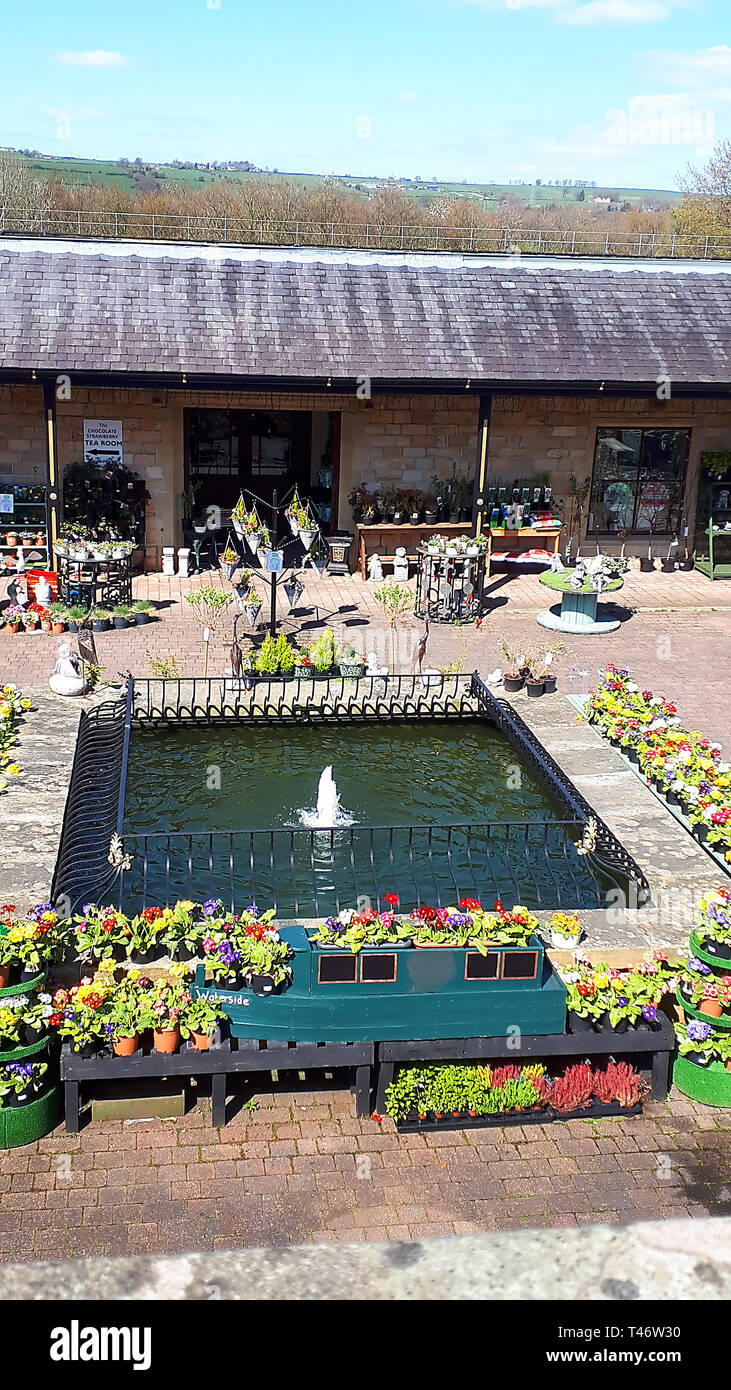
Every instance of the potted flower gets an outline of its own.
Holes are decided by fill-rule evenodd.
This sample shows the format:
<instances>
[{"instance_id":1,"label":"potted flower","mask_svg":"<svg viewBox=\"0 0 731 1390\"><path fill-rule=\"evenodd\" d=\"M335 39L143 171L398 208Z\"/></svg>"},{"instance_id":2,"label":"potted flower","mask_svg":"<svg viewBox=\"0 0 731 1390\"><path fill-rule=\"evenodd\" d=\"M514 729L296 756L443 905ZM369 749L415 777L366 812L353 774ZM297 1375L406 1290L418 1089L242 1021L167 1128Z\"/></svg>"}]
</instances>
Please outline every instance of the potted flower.
<instances>
[{"instance_id":1,"label":"potted flower","mask_svg":"<svg viewBox=\"0 0 731 1390\"><path fill-rule=\"evenodd\" d=\"M60 602L53 602L49 605L49 609L52 619L52 631L54 635L61 635L65 630L68 617L68 612L66 605Z\"/></svg>"},{"instance_id":2,"label":"potted flower","mask_svg":"<svg viewBox=\"0 0 731 1390\"><path fill-rule=\"evenodd\" d=\"M294 609L299 601L304 591L304 584L298 573L295 572L285 581L283 587L291 609Z\"/></svg>"},{"instance_id":3,"label":"potted flower","mask_svg":"<svg viewBox=\"0 0 731 1390\"><path fill-rule=\"evenodd\" d=\"M11 1106L20 1106L30 1103L41 1089L43 1080L47 1070L47 1063L35 1062L9 1062L2 1069L6 1103Z\"/></svg>"},{"instance_id":4,"label":"potted flower","mask_svg":"<svg viewBox=\"0 0 731 1390\"><path fill-rule=\"evenodd\" d=\"M341 676L350 679L357 679L362 677L365 667L365 657L358 653L352 645L347 644L339 651L338 663Z\"/></svg>"},{"instance_id":5,"label":"potted flower","mask_svg":"<svg viewBox=\"0 0 731 1390\"><path fill-rule=\"evenodd\" d=\"M124 630L130 626L132 611L131 605L126 604L117 604L112 610L112 618L114 628Z\"/></svg>"},{"instance_id":6,"label":"potted flower","mask_svg":"<svg viewBox=\"0 0 731 1390\"><path fill-rule=\"evenodd\" d=\"M106 1018L107 1029L111 1038L114 1055L120 1057L130 1057L139 1049L139 1031L143 1014L139 999L132 990L119 988L112 997L110 1012Z\"/></svg>"},{"instance_id":7,"label":"potted flower","mask_svg":"<svg viewBox=\"0 0 731 1390\"><path fill-rule=\"evenodd\" d=\"M181 1018L180 1028L183 1039L190 1039L196 1050L209 1051L219 1020L226 1016L224 1008L214 1000L201 997L187 1005Z\"/></svg>"},{"instance_id":8,"label":"potted flower","mask_svg":"<svg viewBox=\"0 0 731 1390\"><path fill-rule=\"evenodd\" d=\"M230 581L234 573L240 562L240 556L229 539L226 544L223 552L219 558L219 566L226 580Z\"/></svg>"},{"instance_id":9,"label":"potted flower","mask_svg":"<svg viewBox=\"0 0 731 1390\"><path fill-rule=\"evenodd\" d=\"M327 626L310 648L309 657L317 675L321 678L327 679L335 663L336 645L333 630Z\"/></svg>"},{"instance_id":10,"label":"potted flower","mask_svg":"<svg viewBox=\"0 0 731 1390\"><path fill-rule=\"evenodd\" d=\"M314 680L315 670L307 650L300 649L295 652L295 659L294 674L298 679L310 681Z\"/></svg>"},{"instance_id":11,"label":"potted flower","mask_svg":"<svg viewBox=\"0 0 731 1390\"><path fill-rule=\"evenodd\" d=\"M548 925L551 945L555 949L573 950L579 943L583 934L583 929L578 914L574 913L554 912L551 917Z\"/></svg>"},{"instance_id":12,"label":"potted flower","mask_svg":"<svg viewBox=\"0 0 731 1390\"><path fill-rule=\"evenodd\" d=\"M155 1051L159 1053L172 1054L179 1049L181 1034L181 1020L187 1007L192 1001L192 996L183 982L160 980L155 982L150 997L150 1011L152 1016L153 1038Z\"/></svg>"},{"instance_id":13,"label":"potted flower","mask_svg":"<svg viewBox=\"0 0 731 1390\"><path fill-rule=\"evenodd\" d=\"M38 612L33 610L31 607L22 612L22 625L25 631L35 631L38 629L40 620Z\"/></svg>"},{"instance_id":14,"label":"potted flower","mask_svg":"<svg viewBox=\"0 0 731 1390\"><path fill-rule=\"evenodd\" d=\"M3 624L11 634L17 634L19 628L24 616L24 611L18 604L10 604L4 609L2 614Z\"/></svg>"},{"instance_id":15,"label":"potted flower","mask_svg":"<svg viewBox=\"0 0 731 1390\"><path fill-rule=\"evenodd\" d=\"M231 516L231 520L235 533L239 539L243 539L245 535L246 522L248 514L243 494L240 495Z\"/></svg>"}]
</instances>

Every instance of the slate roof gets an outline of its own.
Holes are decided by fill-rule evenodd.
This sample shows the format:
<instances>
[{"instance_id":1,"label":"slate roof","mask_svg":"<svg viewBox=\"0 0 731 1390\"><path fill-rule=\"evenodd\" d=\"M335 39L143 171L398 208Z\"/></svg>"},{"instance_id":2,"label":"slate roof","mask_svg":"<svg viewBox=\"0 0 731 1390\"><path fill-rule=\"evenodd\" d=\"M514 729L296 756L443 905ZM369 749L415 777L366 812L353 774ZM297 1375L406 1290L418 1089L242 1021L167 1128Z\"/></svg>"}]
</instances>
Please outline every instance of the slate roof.
<instances>
[{"instance_id":1,"label":"slate roof","mask_svg":"<svg viewBox=\"0 0 731 1390\"><path fill-rule=\"evenodd\" d=\"M562 260L516 266L495 260L439 262L432 257L332 253L150 247L114 244L16 243L0 243L0 370L26 368L77 371L302 378L367 376L387 381L571 383L591 382L652 383L663 373L677 384L727 385L731 380L731 267L624 266Z\"/></svg>"}]
</instances>

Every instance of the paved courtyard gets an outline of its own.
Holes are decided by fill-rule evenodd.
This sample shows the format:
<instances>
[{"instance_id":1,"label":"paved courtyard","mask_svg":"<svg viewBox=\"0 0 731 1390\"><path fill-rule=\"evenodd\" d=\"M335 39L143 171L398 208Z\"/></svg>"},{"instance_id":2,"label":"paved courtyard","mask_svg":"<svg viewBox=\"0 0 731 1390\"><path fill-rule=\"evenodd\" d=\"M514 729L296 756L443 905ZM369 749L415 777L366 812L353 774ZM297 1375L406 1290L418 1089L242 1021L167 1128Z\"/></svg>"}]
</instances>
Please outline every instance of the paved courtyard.
<instances>
[{"instance_id":1,"label":"paved courtyard","mask_svg":"<svg viewBox=\"0 0 731 1390\"><path fill-rule=\"evenodd\" d=\"M183 1118L151 1121L99 1120L74 1137L59 1131L28 1148L0 1154L0 1259L4 1261L312 1242L408 1239L530 1226L567 1226L675 1216L731 1213L731 1145L728 1115L690 1103L674 1092L667 1103L647 1102L642 1117L400 1137L389 1120L359 1120L349 1091L275 1091L257 1096L257 1109L242 1110L220 1131L211 1128L208 1098L202 1095ZM640 680L675 697L684 720L715 738L729 739L728 675L731 652L731 585L711 584L699 574L630 574L622 592L621 630L607 638L571 638L557 664L562 693L586 692L607 660L632 667ZM46 683L59 640L43 635L12 637L0 631L0 666L3 676L38 694L38 720L22 726L19 757L33 749L34 765L0 801L3 824L25 827L29 875L51 861L67 770L58 749L72 746L77 706L50 707ZM144 628L98 636L98 650L108 678L150 674L149 658L174 656L181 674L202 674L202 644L185 594L212 577L182 581L152 575L136 580L136 591L159 602L160 621ZM503 663L498 638L529 646L543 635L534 620L547 598L535 575L491 582L492 609L481 628L432 629L425 665L486 672ZM309 579L298 619L316 629L329 620L365 652L374 648L387 660L387 640L371 587L357 580ZM409 623L396 652L399 669L411 670L422 625ZM210 673L222 673L229 623L224 624L210 653ZM7 835L0 873L9 882L14 872L12 837ZM599 783L608 764L596 762ZM709 860L709 884L718 876Z\"/></svg>"},{"instance_id":2,"label":"paved courtyard","mask_svg":"<svg viewBox=\"0 0 731 1390\"><path fill-rule=\"evenodd\" d=\"M142 1122L102 1121L71 1137L61 1131L29 1147L0 1155L0 1258L3 1262L113 1254L168 1253L277 1244L403 1239L530 1227L569 1226L731 1213L731 1117L673 1096L667 1104L647 1102L644 1115L622 1120L584 1121L400 1137L389 1120L357 1119L351 1094L337 1091L260 1094L256 1112L240 1112L223 1130L212 1129L206 1100L180 1120Z\"/></svg>"}]
</instances>

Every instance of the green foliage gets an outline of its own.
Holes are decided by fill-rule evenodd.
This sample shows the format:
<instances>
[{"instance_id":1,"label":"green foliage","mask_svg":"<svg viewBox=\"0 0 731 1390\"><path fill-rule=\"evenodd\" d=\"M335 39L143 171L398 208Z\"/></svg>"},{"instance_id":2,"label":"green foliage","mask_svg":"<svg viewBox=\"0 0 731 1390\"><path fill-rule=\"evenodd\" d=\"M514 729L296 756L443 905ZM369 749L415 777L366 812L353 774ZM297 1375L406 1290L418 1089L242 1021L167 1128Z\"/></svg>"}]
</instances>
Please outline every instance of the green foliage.
<instances>
[{"instance_id":1,"label":"green foliage","mask_svg":"<svg viewBox=\"0 0 731 1390\"><path fill-rule=\"evenodd\" d=\"M232 602L232 594L214 585L204 585L195 591L186 595L186 600L192 607L196 620L204 627L208 627L213 631L218 620Z\"/></svg>"},{"instance_id":2,"label":"green foliage","mask_svg":"<svg viewBox=\"0 0 731 1390\"><path fill-rule=\"evenodd\" d=\"M279 670L281 674L287 674L292 671L295 664L296 658L295 653L284 633L281 633L277 638L275 648L275 654L277 661Z\"/></svg>"},{"instance_id":3,"label":"green foliage","mask_svg":"<svg viewBox=\"0 0 731 1390\"><path fill-rule=\"evenodd\" d=\"M335 663L336 649L334 634L331 628L326 627L323 632L316 640L310 650L309 656L312 664L317 671L323 674L331 670Z\"/></svg>"},{"instance_id":4,"label":"green foliage","mask_svg":"<svg viewBox=\"0 0 731 1390\"><path fill-rule=\"evenodd\" d=\"M731 450L723 450L719 451L706 451L701 454L701 466L714 476L719 478L731 470Z\"/></svg>"},{"instance_id":5,"label":"green foliage","mask_svg":"<svg viewBox=\"0 0 731 1390\"><path fill-rule=\"evenodd\" d=\"M163 657L150 657L149 660L150 669L152 676L163 679L167 678L174 679L180 677L180 672L178 668L176 658L172 655Z\"/></svg>"},{"instance_id":6,"label":"green foliage","mask_svg":"<svg viewBox=\"0 0 731 1390\"><path fill-rule=\"evenodd\" d=\"M257 671L266 675L274 675L278 672L279 664L277 653L277 645L269 633L263 643L255 662Z\"/></svg>"}]
</instances>

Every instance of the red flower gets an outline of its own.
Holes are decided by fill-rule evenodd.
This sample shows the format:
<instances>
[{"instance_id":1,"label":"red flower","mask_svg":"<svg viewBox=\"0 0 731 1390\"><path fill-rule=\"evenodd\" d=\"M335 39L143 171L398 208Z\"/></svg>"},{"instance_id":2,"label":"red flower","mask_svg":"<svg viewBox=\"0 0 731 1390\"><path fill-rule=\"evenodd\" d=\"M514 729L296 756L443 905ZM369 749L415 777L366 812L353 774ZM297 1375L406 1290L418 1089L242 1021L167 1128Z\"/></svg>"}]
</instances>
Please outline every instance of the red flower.
<instances>
[{"instance_id":1,"label":"red flower","mask_svg":"<svg viewBox=\"0 0 731 1390\"><path fill-rule=\"evenodd\" d=\"M499 897L495 902L494 911L498 913L503 913L504 911L503 905Z\"/></svg>"},{"instance_id":2,"label":"red flower","mask_svg":"<svg viewBox=\"0 0 731 1390\"><path fill-rule=\"evenodd\" d=\"M481 905L479 901L471 898L465 898L459 901L459 906L463 909L473 911L477 911L481 910Z\"/></svg>"},{"instance_id":3,"label":"red flower","mask_svg":"<svg viewBox=\"0 0 731 1390\"><path fill-rule=\"evenodd\" d=\"M54 1013L49 1017L48 1022L49 1026L54 1027L58 1027L63 1020L63 1015L60 1013Z\"/></svg>"},{"instance_id":4,"label":"red flower","mask_svg":"<svg viewBox=\"0 0 731 1390\"><path fill-rule=\"evenodd\" d=\"M399 903L399 895L392 893L384 895L384 901L393 907L397 906Z\"/></svg>"}]
</instances>

